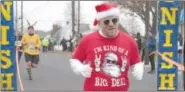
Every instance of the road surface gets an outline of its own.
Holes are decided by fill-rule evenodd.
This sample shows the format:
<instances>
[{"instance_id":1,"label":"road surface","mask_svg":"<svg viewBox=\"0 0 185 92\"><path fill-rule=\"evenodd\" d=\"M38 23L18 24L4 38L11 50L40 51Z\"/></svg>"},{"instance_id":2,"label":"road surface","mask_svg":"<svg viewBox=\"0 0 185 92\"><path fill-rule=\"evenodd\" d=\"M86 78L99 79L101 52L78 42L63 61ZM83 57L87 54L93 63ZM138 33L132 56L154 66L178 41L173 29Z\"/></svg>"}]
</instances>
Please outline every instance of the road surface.
<instances>
[{"instance_id":1,"label":"road surface","mask_svg":"<svg viewBox=\"0 0 185 92\"><path fill-rule=\"evenodd\" d=\"M81 92L82 88L83 81L83 77L81 76L75 75L71 69L68 61L71 57L71 56L67 54L63 54L57 53L50 52L46 53L41 53L40 58L40 63L39 68L35 69L32 70L33 80L28 80L28 74L27 76L26 66L24 60L24 56L21 58L20 71L22 79L24 86L25 92L66 92L68 91ZM149 70L149 66L145 66L145 70L144 77L142 81L138 81L134 79L133 78L129 72L130 82L131 80L129 92L137 92L141 91L150 92L156 92L157 86L156 78L156 74L149 74L145 73ZM180 81L179 84L181 83Z\"/></svg>"}]
</instances>

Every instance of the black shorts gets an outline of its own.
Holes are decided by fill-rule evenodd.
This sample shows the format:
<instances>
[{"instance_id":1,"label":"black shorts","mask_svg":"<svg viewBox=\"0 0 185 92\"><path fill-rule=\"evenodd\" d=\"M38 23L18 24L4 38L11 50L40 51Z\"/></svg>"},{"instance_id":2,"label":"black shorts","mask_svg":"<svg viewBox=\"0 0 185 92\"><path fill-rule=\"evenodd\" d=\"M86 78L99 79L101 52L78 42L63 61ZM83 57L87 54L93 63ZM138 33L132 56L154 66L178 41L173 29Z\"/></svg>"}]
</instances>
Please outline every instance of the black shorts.
<instances>
[{"instance_id":1,"label":"black shorts","mask_svg":"<svg viewBox=\"0 0 185 92\"><path fill-rule=\"evenodd\" d=\"M25 53L25 58L26 62L31 61L32 63L37 64L39 63L39 55L32 55Z\"/></svg>"}]
</instances>

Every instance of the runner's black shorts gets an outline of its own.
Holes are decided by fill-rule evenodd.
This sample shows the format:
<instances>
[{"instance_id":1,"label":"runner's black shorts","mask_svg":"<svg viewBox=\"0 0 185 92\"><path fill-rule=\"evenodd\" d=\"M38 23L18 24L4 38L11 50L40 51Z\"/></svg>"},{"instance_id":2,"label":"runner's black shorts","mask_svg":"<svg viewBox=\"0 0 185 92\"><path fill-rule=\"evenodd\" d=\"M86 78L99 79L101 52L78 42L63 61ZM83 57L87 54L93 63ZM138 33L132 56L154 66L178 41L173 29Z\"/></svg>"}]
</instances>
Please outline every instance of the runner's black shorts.
<instances>
[{"instance_id":1,"label":"runner's black shorts","mask_svg":"<svg viewBox=\"0 0 185 92\"><path fill-rule=\"evenodd\" d=\"M35 64L38 64L40 59L39 56L40 55L31 55L27 53L25 53L25 60L26 62L30 61Z\"/></svg>"}]
</instances>

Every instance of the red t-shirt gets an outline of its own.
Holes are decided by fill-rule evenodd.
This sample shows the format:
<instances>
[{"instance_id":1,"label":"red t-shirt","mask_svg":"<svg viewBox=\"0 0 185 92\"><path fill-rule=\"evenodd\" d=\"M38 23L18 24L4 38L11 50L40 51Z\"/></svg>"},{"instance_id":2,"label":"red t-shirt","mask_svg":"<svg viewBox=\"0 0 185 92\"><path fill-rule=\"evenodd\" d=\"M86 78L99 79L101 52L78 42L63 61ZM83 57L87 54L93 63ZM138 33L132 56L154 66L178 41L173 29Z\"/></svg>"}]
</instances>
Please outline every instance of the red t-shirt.
<instances>
[{"instance_id":1,"label":"red t-shirt","mask_svg":"<svg viewBox=\"0 0 185 92\"><path fill-rule=\"evenodd\" d=\"M90 63L93 70L90 78L86 78L84 84L84 91L111 91L119 91L124 90L122 91L127 91L129 87L129 83L128 74L129 67L141 61L140 58L137 45L134 39L126 33L119 31L118 35L114 38L106 38L101 35L100 35L98 31L96 31L83 37L80 42L78 46L75 50L73 54L73 59L77 59L86 64ZM116 77L109 71L113 71L114 70L121 76ZM95 67L100 67L100 71L96 71ZM99 59L99 64L94 62ZM126 58L125 60L121 59L125 57ZM120 70L123 69L123 71Z\"/></svg>"}]
</instances>

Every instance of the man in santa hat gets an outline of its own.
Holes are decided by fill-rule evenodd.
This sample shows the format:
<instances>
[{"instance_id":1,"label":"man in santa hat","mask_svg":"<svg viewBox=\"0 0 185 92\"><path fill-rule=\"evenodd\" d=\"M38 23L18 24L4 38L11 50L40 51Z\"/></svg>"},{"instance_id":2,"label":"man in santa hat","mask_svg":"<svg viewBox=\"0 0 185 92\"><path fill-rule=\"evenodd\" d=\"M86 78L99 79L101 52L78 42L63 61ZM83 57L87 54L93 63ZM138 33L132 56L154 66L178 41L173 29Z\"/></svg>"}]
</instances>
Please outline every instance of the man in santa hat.
<instances>
[{"instance_id":1,"label":"man in santa hat","mask_svg":"<svg viewBox=\"0 0 185 92\"><path fill-rule=\"evenodd\" d=\"M82 38L74 52L73 51L72 59L70 59L70 64L73 71L77 74L79 74L85 77L84 86L83 90L86 91L126 91L128 90L130 85L128 75L128 70L130 69L132 70L132 74L136 80L142 80L144 69L143 63L141 61L136 41L130 36L122 31L119 30L118 27L120 12L116 5L111 3L102 3L102 4L95 6L97 13L97 15L94 24L95 26L99 26L100 30L95 30L94 32L87 35Z\"/></svg>"}]
</instances>

